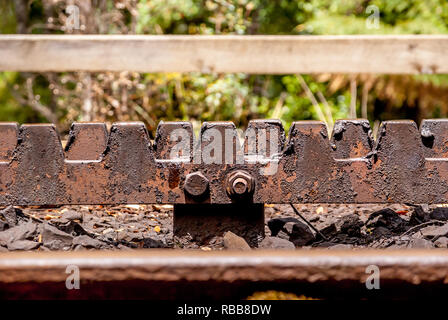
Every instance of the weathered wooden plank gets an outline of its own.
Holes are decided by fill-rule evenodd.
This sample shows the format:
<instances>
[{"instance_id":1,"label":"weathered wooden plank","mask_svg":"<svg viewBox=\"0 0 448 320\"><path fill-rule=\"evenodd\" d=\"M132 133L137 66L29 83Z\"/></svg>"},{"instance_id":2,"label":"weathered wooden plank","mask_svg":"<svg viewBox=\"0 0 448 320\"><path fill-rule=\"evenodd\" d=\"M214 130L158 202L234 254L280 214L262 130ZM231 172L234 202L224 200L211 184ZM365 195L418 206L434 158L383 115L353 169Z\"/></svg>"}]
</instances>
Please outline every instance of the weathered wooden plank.
<instances>
[{"instance_id":1,"label":"weathered wooden plank","mask_svg":"<svg viewBox=\"0 0 448 320\"><path fill-rule=\"evenodd\" d=\"M316 73L328 72L335 73L386 73L391 74L448 73L448 35L338 36L184 36L180 35L158 36L111 35L3 35L0 38L0 70L9 71L126 71L149 72L239 72L262 74Z\"/></svg>"}]
</instances>

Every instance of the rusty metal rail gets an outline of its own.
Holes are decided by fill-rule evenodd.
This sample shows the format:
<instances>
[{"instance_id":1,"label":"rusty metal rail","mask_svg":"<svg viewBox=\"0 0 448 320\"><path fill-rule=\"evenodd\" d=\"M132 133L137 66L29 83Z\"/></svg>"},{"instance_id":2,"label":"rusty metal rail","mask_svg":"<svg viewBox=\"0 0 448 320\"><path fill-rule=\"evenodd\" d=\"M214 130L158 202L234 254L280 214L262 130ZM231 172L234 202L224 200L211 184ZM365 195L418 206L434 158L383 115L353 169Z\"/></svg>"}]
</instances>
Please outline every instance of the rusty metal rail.
<instances>
[{"instance_id":1,"label":"rusty metal rail","mask_svg":"<svg viewBox=\"0 0 448 320\"><path fill-rule=\"evenodd\" d=\"M415 298L423 295L432 296L446 294L446 284L448 280L448 252L444 250L407 250L403 251L383 250L330 251L322 250L228 252L168 251L151 250L130 252L90 252L16 253L0 254L0 298L113 298L204 299L243 298L248 296L256 290L284 290L315 297L332 298L390 297ZM67 266L78 266L80 271L80 290L67 290L65 284L68 275L66 272ZM380 290L367 290L365 284L367 277L371 274L365 270L370 264L379 267Z\"/></svg>"},{"instance_id":2,"label":"rusty metal rail","mask_svg":"<svg viewBox=\"0 0 448 320\"><path fill-rule=\"evenodd\" d=\"M272 120L250 121L248 131L268 133L251 138L247 136L242 146L239 142L234 125L226 122L204 123L196 140L189 122L160 122L153 145L144 124L140 123L114 123L109 133L102 123L77 123L73 125L65 151L61 147L60 139L53 125L18 125L14 123L0 123L0 205L117 204L123 203L212 204L231 204L243 201L250 203L448 203L448 120L424 120L419 131L413 121L385 121L380 128L377 141L373 141L367 120L341 120L337 122L329 140L325 124L315 121L300 121L292 124L287 142L281 122ZM173 158L169 156L179 141L173 141L172 133L180 129L190 134L184 146L191 146ZM213 142L233 151L229 155L222 150L221 162L207 163L206 152L213 154L209 147ZM276 143L272 144L273 136L277 137ZM217 139L216 132L223 135Z\"/></svg>"}]
</instances>

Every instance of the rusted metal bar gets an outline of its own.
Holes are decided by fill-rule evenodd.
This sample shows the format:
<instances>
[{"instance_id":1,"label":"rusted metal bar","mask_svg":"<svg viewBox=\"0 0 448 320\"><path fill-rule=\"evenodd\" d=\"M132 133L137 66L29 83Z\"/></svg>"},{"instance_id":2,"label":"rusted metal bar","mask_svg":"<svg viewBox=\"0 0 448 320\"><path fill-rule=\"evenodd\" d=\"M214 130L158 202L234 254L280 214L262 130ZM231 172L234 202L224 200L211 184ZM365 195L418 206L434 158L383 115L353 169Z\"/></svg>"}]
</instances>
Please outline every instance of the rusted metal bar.
<instances>
[{"instance_id":1,"label":"rusted metal bar","mask_svg":"<svg viewBox=\"0 0 448 320\"><path fill-rule=\"evenodd\" d=\"M423 295L427 297L446 293L448 278L448 252L444 250L371 250L339 251L317 250L273 251L218 252L178 251L149 250L149 251L117 252L63 252L41 253L14 253L0 254L0 297L5 298L37 297L42 298L92 297L101 298L125 298L190 299L203 298L208 299L228 297L243 298L258 290L274 289L314 295L315 297L332 298L390 297L413 298ZM67 277L67 266L77 266L80 271L80 290L67 290L65 284ZM380 290L367 290L365 283L371 272L365 270L372 265L377 266L379 271Z\"/></svg>"},{"instance_id":2,"label":"rusted metal bar","mask_svg":"<svg viewBox=\"0 0 448 320\"><path fill-rule=\"evenodd\" d=\"M150 141L146 127L141 123L114 123L109 133L102 123L77 123L73 125L66 148L62 150L59 136L53 125L18 125L14 123L0 123L0 205L98 204L145 203L189 204L274 203L444 203L448 201L448 151L446 144L448 133L448 120L423 120L419 131L415 122L403 120L382 122L377 141L373 140L367 120L338 120L329 140L325 124L315 121L300 121L292 123L287 141L281 122L273 120L250 121L244 142L240 143L234 125L228 122L204 123L198 138L194 136L191 124L187 122L160 122L154 143ZM183 140L179 132L188 134Z\"/></svg>"}]
</instances>

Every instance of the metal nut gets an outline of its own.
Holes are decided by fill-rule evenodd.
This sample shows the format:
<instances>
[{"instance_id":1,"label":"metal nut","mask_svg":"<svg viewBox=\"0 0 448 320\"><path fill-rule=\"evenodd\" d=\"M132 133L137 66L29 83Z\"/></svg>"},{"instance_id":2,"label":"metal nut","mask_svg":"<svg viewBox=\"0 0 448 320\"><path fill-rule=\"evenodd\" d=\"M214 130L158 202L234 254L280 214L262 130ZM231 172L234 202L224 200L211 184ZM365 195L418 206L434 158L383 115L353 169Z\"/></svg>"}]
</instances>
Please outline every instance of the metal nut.
<instances>
[{"instance_id":1,"label":"metal nut","mask_svg":"<svg viewBox=\"0 0 448 320\"><path fill-rule=\"evenodd\" d=\"M205 194L208 190L209 186L209 182L207 178L200 172L194 172L187 175L185 181L184 186L184 190L191 196L195 197L199 197Z\"/></svg>"},{"instance_id":2,"label":"metal nut","mask_svg":"<svg viewBox=\"0 0 448 320\"><path fill-rule=\"evenodd\" d=\"M242 170L238 170L229 174L227 178L226 185L226 190L229 196L234 197L241 197L249 194L254 191L255 181L253 177L247 172Z\"/></svg>"}]
</instances>

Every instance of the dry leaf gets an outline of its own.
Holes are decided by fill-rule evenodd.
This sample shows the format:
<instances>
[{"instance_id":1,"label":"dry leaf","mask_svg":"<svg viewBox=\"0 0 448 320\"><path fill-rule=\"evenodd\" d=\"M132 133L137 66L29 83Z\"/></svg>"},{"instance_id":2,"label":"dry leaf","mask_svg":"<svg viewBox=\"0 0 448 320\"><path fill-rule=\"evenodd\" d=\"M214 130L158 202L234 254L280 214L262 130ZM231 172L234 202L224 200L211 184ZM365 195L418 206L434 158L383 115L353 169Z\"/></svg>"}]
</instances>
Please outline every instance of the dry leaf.
<instances>
[{"instance_id":1,"label":"dry leaf","mask_svg":"<svg viewBox=\"0 0 448 320\"><path fill-rule=\"evenodd\" d=\"M43 218L46 220L56 219L60 217L59 216L55 216L48 214Z\"/></svg>"}]
</instances>

